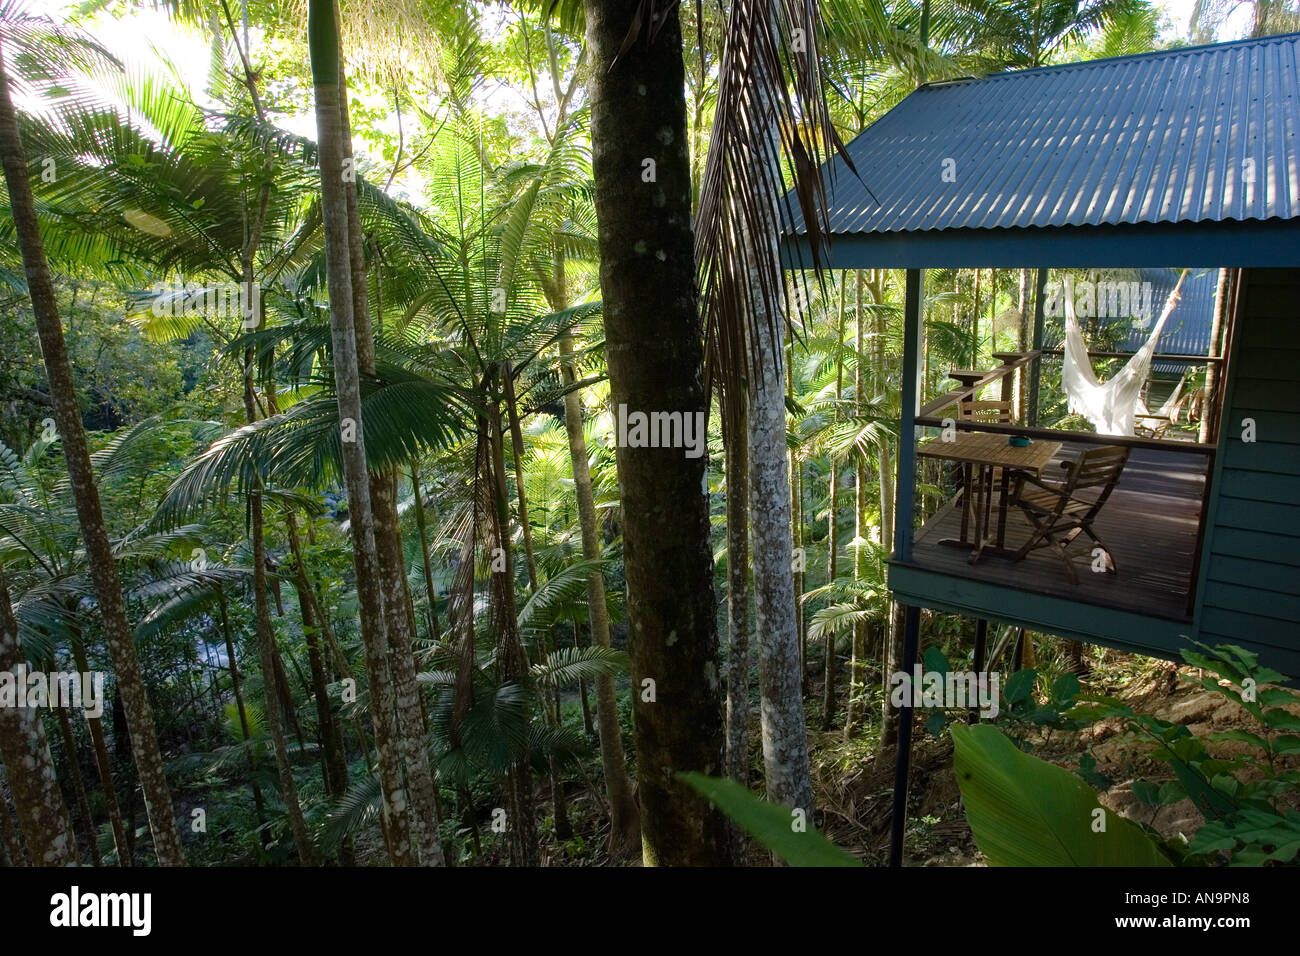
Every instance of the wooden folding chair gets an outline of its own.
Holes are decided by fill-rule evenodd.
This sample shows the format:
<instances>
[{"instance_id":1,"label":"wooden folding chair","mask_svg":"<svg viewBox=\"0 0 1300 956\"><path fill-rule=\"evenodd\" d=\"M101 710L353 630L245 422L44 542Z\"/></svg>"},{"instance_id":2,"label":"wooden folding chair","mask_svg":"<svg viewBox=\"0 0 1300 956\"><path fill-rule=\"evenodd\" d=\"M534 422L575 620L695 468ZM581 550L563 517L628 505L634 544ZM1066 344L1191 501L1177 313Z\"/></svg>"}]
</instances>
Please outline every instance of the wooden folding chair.
<instances>
[{"instance_id":1,"label":"wooden folding chair","mask_svg":"<svg viewBox=\"0 0 1300 956\"><path fill-rule=\"evenodd\" d=\"M1014 403L1010 401L987 401L965 400L958 403L958 420L995 424L1013 424L1015 420L1014 415ZM1002 468L995 468L992 475L995 486L1002 480Z\"/></svg>"},{"instance_id":2,"label":"wooden folding chair","mask_svg":"<svg viewBox=\"0 0 1300 956\"><path fill-rule=\"evenodd\" d=\"M1041 480L1025 473L1017 473L1011 501L1013 505L1020 508L1034 528L1033 534L1017 552L1015 559L1020 560L1036 549L1050 547L1063 560L1072 583L1078 585L1079 579L1066 549L1082 532L1105 551L1107 571L1116 574L1116 567L1110 550L1094 531L1093 523L1114 490L1129 457L1130 449L1122 446L1101 446L1084 451L1075 461L1062 463L1067 473L1060 483Z\"/></svg>"},{"instance_id":3,"label":"wooden folding chair","mask_svg":"<svg viewBox=\"0 0 1300 956\"><path fill-rule=\"evenodd\" d=\"M959 420L998 424L1014 424L1014 404L1010 401L984 401L966 400L959 403L958 410Z\"/></svg>"}]
</instances>

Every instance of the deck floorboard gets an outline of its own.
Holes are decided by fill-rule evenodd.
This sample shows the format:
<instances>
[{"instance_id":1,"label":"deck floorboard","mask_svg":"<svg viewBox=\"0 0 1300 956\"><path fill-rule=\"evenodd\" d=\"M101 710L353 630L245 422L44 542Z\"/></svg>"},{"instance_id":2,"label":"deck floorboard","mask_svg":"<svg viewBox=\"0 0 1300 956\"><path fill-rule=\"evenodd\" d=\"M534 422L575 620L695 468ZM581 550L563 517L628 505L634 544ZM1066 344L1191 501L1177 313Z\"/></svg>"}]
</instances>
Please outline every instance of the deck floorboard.
<instances>
[{"instance_id":1,"label":"deck floorboard","mask_svg":"<svg viewBox=\"0 0 1300 956\"><path fill-rule=\"evenodd\" d=\"M1058 556L1047 550L1036 550L1020 562L986 553L976 565L968 564L965 550L939 544L941 538L958 538L961 514L955 499L948 501L916 534L911 565L951 575L1103 606L1178 620L1188 620L1187 610L1205 479L1205 460L1202 456L1135 449L1116 488L1095 522L1095 529L1113 553L1117 574L1092 572L1090 540L1082 536L1071 544L1070 553L1081 583L1073 585ZM1011 508L1007 517L1006 546L1015 549L1027 540L1032 528L1019 509ZM1066 442L1059 457L1072 458L1086 446ZM1044 477L1060 478L1061 469L1050 466ZM996 526L996 509L990 520L990 530Z\"/></svg>"}]
</instances>

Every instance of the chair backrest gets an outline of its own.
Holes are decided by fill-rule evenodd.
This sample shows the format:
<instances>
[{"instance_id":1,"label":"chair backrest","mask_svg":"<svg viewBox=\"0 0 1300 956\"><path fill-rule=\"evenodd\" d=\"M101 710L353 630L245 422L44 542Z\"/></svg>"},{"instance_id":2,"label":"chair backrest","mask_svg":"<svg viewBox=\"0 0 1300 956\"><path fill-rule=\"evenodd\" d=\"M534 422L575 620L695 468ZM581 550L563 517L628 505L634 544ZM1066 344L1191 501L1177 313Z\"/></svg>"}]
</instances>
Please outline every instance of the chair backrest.
<instances>
[{"instance_id":1,"label":"chair backrest","mask_svg":"<svg viewBox=\"0 0 1300 956\"><path fill-rule=\"evenodd\" d=\"M978 401L968 400L959 402L959 419L986 423L1009 424L1014 423L1014 407L1012 401Z\"/></svg>"},{"instance_id":2,"label":"chair backrest","mask_svg":"<svg viewBox=\"0 0 1300 956\"><path fill-rule=\"evenodd\" d=\"M1103 491L1093 507L1098 510L1116 486L1130 454L1130 448L1125 446L1098 446L1083 452L1076 461L1072 463L1070 473L1065 490L1069 493L1085 488L1102 487Z\"/></svg>"}]
</instances>

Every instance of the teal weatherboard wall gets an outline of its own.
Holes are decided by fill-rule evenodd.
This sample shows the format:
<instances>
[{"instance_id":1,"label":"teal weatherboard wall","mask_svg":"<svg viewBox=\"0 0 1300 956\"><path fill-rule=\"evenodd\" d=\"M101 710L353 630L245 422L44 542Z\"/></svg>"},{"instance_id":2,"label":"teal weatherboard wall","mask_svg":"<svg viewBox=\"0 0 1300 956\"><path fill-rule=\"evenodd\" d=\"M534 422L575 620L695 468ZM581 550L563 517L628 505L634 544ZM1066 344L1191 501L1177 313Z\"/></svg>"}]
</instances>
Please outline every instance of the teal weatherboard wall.
<instances>
[{"instance_id":1,"label":"teal weatherboard wall","mask_svg":"<svg viewBox=\"0 0 1300 956\"><path fill-rule=\"evenodd\" d=\"M1300 677L1300 269L1243 269L1213 485L1213 497L1208 514L1195 618L1199 640L1211 644L1233 642L1259 652L1262 662L1294 677Z\"/></svg>"}]
</instances>

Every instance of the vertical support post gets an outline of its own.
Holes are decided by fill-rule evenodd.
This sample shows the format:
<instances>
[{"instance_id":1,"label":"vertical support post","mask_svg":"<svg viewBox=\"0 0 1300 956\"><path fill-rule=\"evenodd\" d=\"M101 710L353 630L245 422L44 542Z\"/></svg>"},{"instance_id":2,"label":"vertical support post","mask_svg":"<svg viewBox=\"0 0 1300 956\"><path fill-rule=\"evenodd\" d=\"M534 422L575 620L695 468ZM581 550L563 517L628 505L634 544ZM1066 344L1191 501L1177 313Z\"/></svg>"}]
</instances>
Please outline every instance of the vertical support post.
<instances>
[{"instance_id":1,"label":"vertical support post","mask_svg":"<svg viewBox=\"0 0 1300 956\"><path fill-rule=\"evenodd\" d=\"M1038 351L1043 347L1044 331L1044 310L1048 270L1044 268L1036 269L1034 309L1034 317L1031 348ZM1041 356L1032 359L1027 400L1026 424L1030 427L1037 427L1038 423L1040 381L1041 377Z\"/></svg>"},{"instance_id":2,"label":"vertical support post","mask_svg":"<svg viewBox=\"0 0 1300 956\"><path fill-rule=\"evenodd\" d=\"M920 606L908 605L904 607L904 651L899 670L908 675L909 692L899 712L896 751L896 766L891 823L891 838L889 866L897 868L902 866L908 784L912 746L913 714L912 699L914 674L913 667L918 655Z\"/></svg>"},{"instance_id":3,"label":"vertical support post","mask_svg":"<svg viewBox=\"0 0 1300 956\"><path fill-rule=\"evenodd\" d=\"M894 535L894 556L901 561L911 560L916 470L916 431L915 420L920 407L922 349L923 273L921 269L907 269L905 288L903 373L900 396L901 420L900 425Z\"/></svg>"},{"instance_id":4,"label":"vertical support post","mask_svg":"<svg viewBox=\"0 0 1300 956\"><path fill-rule=\"evenodd\" d=\"M973 662L973 669L977 677L977 682L982 676L986 652L988 625L987 619L980 618L976 619L976 627ZM968 723L973 724L977 723L979 718L979 711L978 700L969 707Z\"/></svg>"}]
</instances>

